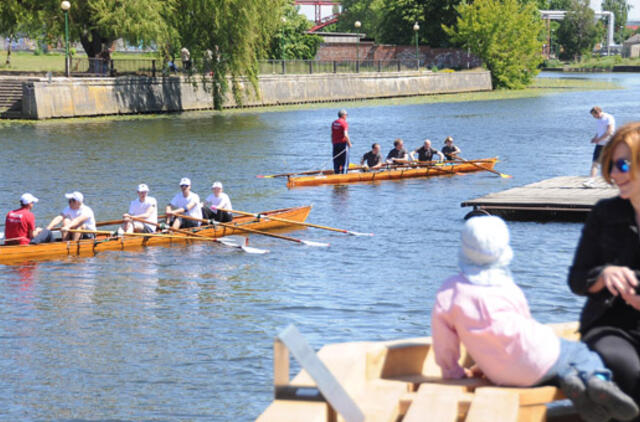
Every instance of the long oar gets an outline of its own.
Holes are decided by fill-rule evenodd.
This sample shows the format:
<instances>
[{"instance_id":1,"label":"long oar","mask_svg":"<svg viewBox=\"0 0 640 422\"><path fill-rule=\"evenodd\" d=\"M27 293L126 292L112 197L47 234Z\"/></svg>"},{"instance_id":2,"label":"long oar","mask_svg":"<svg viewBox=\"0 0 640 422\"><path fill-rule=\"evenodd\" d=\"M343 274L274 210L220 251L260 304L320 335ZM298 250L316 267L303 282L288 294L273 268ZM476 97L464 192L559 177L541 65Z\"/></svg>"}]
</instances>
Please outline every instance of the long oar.
<instances>
[{"instance_id":1,"label":"long oar","mask_svg":"<svg viewBox=\"0 0 640 422\"><path fill-rule=\"evenodd\" d=\"M481 166L472 161L466 160L459 157L453 157L455 161L456 160L465 163L470 164L478 168L495 174L498 175L503 178L512 178L513 176L499 172L498 171Z\"/></svg>"},{"instance_id":2,"label":"long oar","mask_svg":"<svg viewBox=\"0 0 640 422\"><path fill-rule=\"evenodd\" d=\"M223 212L234 213L241 215L250 216L259 219L265 219L269 220L282 222L295 225L317 228L337 232L344 233L355 236L373 236L373 233L364 233L352 231L344 229L336 228L309 223L286 219L279 217L275 217L268 215L261 214L242 211L236 210L229 210L221 208L217 208Z\"/></svg>"},{"instance_id":3,"label":"long oar","mask_svg":"<svg viewBox=\"0 0 640 422\"><path fill-rule=\"evenodd\" d=\"M236 225L219 222L196 218L182 214L180 214L180 217L190 220L202 222L209 224L219 225L223 227L244 231L248 233L252 233L280 239L298 243L303 244L308 246L321 247L326 247L330 246L329 243L325 243L305 240L283 235L261 231Z\"/></svg>"},{"instance_id":4,"label":"long oar","mask_svg":"<svg viewBox=\"0 0 640 422\"><path fill-rule=\"evenodd\" d=\"M268 178L287 177L297 175L304 175L323 174L327 175L330 174L334 174L334 170L310 170L312 171L297 172L285 173L270 175L257 175L256 178ZM359 170L364 168L364 167L350 163L348 171L355 170Z\"/></svg>"},{"instance_id":5,"label":"long oar","mask_svg":"<svg viewBox=\"0 0 640 422\"><path fill-rule=\"evenodd\" d=\"M204 238L221 244L227 246L242 249L244 252L256 254L261 254L268 253L268 250L257 248L247 246L248 239L239 236L235 237L212 238L195 232L191 232L186 230L176 229L167 225L166 228L171 231L189 236L192 236L198 238ZM159 224L139 218L131 216L132 220L151 225L157 226ZM241 242L237 242L237 238L241 238Z\"/></svg>"}]
</instances>

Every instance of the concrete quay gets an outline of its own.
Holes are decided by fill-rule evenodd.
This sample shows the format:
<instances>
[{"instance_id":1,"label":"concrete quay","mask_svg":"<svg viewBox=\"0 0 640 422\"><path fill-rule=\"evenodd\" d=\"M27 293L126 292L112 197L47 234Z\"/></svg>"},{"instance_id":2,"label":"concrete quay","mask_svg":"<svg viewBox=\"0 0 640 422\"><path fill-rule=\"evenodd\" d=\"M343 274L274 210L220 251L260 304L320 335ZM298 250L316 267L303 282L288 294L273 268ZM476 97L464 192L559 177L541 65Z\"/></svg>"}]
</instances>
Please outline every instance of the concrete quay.
<instances>
[{"instance_id":1,"label":"concrete quay","mask_svg":"<svg viewBox=\"0 0 640 422\"><path fill-rule=\"evenodd\" d=\"M27 80L23 83L22 118L33 119L65 118L125 114L172 112L213 109L213 102L208 81L198 77L191 78L177 77L160 78L140 77L120 77L116 78L58 78L34 80ZM254 96L247 80L241 82L246 94L243 103L244 107L356 100L492 90L491 77L489 71L472 71L445 73L420 72L411 72L340 74L282 75L264 75L259 77L259 96ZM225 108L238 107L230 92L225 101Z\"/></svg>"}]
</instances>

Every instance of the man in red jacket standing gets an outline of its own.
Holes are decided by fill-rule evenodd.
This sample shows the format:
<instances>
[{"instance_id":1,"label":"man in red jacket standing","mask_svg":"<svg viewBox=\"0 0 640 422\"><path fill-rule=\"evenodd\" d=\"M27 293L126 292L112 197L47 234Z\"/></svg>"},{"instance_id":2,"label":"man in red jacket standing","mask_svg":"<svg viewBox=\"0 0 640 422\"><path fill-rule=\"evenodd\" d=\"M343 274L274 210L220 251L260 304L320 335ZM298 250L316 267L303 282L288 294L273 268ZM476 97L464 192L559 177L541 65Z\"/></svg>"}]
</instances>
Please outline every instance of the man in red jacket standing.
<instances>
[{"instance_id":1,"label":"man in red jacket standing","mask_svg":"<svg viewBox=\"0 0 640 422\"><path fill-rule=\"evenodd\" d=\"M331 129L332 135L333 155L334 173L337 174L347 173L349 166L349 149L352 145L348 133L348 124L346 121L347 114L346 110L342 109L338 113L339 118L332 123Z\"/></svg>"},{"instance_id":2,"label":"man in red jacket standing","mask_svg":"<svg viewBox=\"0 0 640 422\"><path fill-rule=\"evenodd\" d=\"M8 212L5 221L5 245L22 245L29 244L31 239L38 235L41 229L35 227L35 218L31 210L38 199L29 193L24 193L20 199L21 208Z\"/></svg>"}]
</instances>

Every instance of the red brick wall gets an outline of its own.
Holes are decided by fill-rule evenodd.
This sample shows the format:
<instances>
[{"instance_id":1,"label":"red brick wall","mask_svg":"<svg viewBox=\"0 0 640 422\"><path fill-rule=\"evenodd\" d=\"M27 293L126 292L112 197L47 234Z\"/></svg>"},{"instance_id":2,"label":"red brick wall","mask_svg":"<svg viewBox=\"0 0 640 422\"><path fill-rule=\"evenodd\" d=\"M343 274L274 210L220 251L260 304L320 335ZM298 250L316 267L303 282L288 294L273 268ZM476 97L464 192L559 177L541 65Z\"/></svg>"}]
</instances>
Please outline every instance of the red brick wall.
<instances>
[{"instance_id":1,"label":"red brick wall","mask_svg":"<svg viewBox=\"0 0 640 422\"><path fill-rule=\"evenodd\" d=\"M416 51L415 46L375 45L370 42L362 42L358 45L351 43L323 44L318 49L315 59L321 61L340 61L355 60L358 54L361 61L399 60L409 65L415 64ZM472 55L468 55L465 50L452 48L433 48L426 46L419 46L419 58L422 64L427 67L437 66L439 68L459 68L476 67L482 64L478 58Z\"/></svg>"}]
</instances>

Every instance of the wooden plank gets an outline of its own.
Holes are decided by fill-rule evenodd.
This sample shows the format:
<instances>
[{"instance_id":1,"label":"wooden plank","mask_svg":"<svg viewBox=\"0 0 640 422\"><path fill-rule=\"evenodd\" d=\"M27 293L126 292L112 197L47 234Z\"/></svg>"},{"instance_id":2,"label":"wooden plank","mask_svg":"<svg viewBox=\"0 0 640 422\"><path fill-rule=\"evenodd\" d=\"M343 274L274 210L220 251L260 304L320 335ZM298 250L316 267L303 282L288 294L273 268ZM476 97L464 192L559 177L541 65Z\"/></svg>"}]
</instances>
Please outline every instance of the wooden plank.
<instances>
[{"instance_id":1,"label":"wooden plank","mask_svg":"<svg viewBox=\"0 0 640 422\"><path fill-rule=\"evenodd\" d=\"M496 421L505 422L514 422L518 421L519 401L518 393L498 388L479 388L476 391L465 422L492 422Z\"/></svg>"},{"instance_id":2,"label":"wooden plank","mask_svg":"<svg viewBox=\"0 0 640 422\"><path fill-rule=\"evenodd\" d=\"M364 415L362 412L329 370L310 347L302 335L293 324L285 329L285 330L278 334L278 338L288 349L301 366L311 377L315 382L320 391L334 410L342 416L346 422L364 422Z\"/></svg>"},{"instance_id":3,"label":"wooden plank","mask_svg":"<svg viewBox=\"0 0 640 422\"><path fill-rule=\"evenodd\" d=\"M451 386L432 384L423 384L420 387L406 413L403 422L421 422L428 420L443 422L456 422L459 416L460 402L464 400L465 396L465 391L464 387L458 386Z\"/></svg>"}]
</instances>

